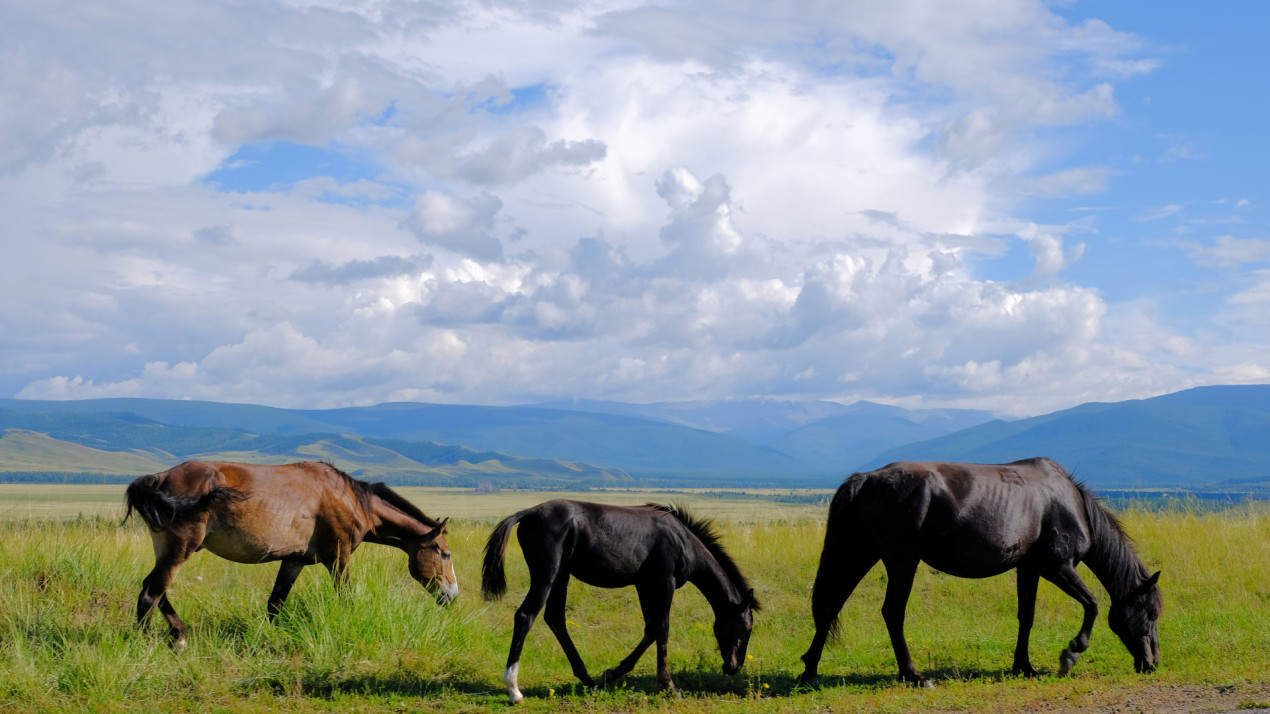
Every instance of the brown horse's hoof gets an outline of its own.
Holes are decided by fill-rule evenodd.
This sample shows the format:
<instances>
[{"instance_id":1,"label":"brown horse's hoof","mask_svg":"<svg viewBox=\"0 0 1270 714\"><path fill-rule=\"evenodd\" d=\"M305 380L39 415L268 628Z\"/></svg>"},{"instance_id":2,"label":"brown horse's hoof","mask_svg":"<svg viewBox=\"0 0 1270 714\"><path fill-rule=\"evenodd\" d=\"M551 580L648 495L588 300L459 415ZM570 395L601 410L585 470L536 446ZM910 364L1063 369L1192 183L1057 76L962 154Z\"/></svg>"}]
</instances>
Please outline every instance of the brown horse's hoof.
<instances>
[{"instance_id":1,"label":"brown horse's hoof","mask_svg":"<svg viewBox=\"0 0 1270 714\"><path fill-rule=\"evenodd\" d=\"M187 646L187 640L185 636L181 636L171 641L170 646L174 653L181 653Z\"/></svg>"}]
</instances>

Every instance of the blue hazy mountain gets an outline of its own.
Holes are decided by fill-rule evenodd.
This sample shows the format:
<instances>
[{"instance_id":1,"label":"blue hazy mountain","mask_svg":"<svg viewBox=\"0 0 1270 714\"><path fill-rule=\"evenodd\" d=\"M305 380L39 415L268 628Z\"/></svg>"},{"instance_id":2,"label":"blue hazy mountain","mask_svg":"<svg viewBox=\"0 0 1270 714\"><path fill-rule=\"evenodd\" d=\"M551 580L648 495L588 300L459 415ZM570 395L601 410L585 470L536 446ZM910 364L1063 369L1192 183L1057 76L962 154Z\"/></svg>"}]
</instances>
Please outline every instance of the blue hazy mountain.
<instances>
[{"instance_id":1,"label":"blue hazy mountain","mask_svg":"<svg viewBox=\"0 0 1270 714\"><path fill-rule=\"evenodd\" d=\"M889 449L863 465L870 470L896 460L935 460L997 463L1041 455L1056 459L1081 479L1099 487L1189 487L1222 483L1270 483L1270 384L1203 387L1147 399L1112 403L1089 403L1047 415L1010 422L994 421L933 439Z\"/></svg>"}]
</instances>

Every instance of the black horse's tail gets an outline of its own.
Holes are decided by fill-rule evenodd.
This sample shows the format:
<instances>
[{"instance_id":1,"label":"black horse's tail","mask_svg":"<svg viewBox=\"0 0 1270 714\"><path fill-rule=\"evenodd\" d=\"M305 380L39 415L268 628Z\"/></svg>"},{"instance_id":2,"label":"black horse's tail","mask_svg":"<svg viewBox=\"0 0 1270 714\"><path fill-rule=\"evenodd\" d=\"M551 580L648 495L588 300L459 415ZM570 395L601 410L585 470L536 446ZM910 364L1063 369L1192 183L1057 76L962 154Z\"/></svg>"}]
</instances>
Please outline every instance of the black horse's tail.
<instances>
[{"instance_id":1,"label":"black horse's tail","mask_svg":"<svg viewBox=\"0 0 1270 714\"><path fill-rule=\"evenodd\" d=\"M530 509L526 509L504 518L493 530L485 546L482 570L482 595L487 600L496 600L504 594L507 588L504 569L504 556L513 528Z\"/></svg>"},{"instance_id":2,"label":"black horse's tail","mask_svg":"<svg viewBox=\"0 0 1270 714\"><path fill-rule=\"evenodd\" d=\"M166 493L161 489L162 481L158 475L146 475L136 479L127 487L125 497L126 511L123 522L127 521L134 509L152 531L158 532L172 526L193 520L212 508L244 499L248 494L228 487L214 487L203 495L194 497L176 496Z\"/></svg>"},{"instance_id":3,"label":"black horse's tail","mask_svg":"<svg viewBox=\"0 0 1270 714\"><path fill-rule=\"evenodd\" d=\"M864 481L863 475L857 474L849 478L840 486L830 504L824 543L812 593L812 612L819 628L822 618L830 619L829 630L831 639L837 636L839 625L838 617L845 597L840 591L844 588L840 583L844 563L849 556L850 540L854 531L852 520L854 515L852 505Z\"/></svg>"}]
</instances>

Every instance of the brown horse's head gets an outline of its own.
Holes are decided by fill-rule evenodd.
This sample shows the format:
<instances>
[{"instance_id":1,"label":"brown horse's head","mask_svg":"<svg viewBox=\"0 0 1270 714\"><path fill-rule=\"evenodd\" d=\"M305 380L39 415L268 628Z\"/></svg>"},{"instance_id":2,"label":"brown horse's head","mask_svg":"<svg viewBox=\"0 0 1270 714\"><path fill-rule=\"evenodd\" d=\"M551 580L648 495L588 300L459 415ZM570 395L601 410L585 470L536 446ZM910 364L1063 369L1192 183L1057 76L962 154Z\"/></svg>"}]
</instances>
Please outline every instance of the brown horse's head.
<instances>
[{"instance_id":1,"label":"brown horse's head","mask_svg":"<svg viewBox=\"0 0 1270 714\"><path fill-rule=\"evenodd\" d=\"M1160 654L1158 636L1158 621L1163 608L1163 599L1157 583L1160 575L1158 571L1125 596L1113 602L1109 612L1109 626L1122 641L1134 658L1135 670L1140 673L1152 672L1160 663Z\"/></svg>"},{"instance_id":2,"label":"brown horse's head","mask_svg":"<svg viewBox=\"0 0 1270 714\"><path fill-rule=\"evenodd\" d=\"M456 575L454 571L451 551L445 536L448 518L441 521L438 526L411 544L408 550L410 574L423 585L429 592L434 594L439 604L444 605L453 601L458 595L459 589Z\"/></svg>"}]
</instances>

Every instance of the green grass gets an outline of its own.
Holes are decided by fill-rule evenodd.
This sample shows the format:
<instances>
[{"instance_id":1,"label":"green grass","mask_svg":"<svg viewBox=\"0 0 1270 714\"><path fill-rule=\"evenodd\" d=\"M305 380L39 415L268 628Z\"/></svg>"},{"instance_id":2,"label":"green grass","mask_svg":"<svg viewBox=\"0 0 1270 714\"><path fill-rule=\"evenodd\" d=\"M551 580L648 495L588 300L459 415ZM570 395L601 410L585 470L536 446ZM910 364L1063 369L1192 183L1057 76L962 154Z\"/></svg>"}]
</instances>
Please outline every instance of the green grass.
<instances>
[{"instance_id":1,"label":"green grass","mask_svg":"<svg viewBox=\"0 0 1270 714\"><path fill-rule=\"evenodd\" d=\"M1152 676L1134 675L1130 657L1105 625L1106 595L1083 569L1103 608L1089 649L1071 678L1056 678L1057 654L1079 627L1080 608L1050 584L1041 585L1031 658L1046 676L1031 682L1008 676L1016 627L1013 577L972 581L945 576L923 567L914 586L907 626L915 661L938 684L934 690L912 690L895 685L895 664L879 611L886 578L880 567L869 574L843 611L842 638L827 649L820 669L826 686L817 693L792 689L812 630L807 604L823 531L823 507L712 498L702 494L674 494L721 518L723 539L755 584L762 602L746 668L733 679L721 675L708 604L691 585L678 592L672 614L670 668L686 699L669 698L655 689L652 652L617 687L593 692L580 691L555 640L539 621L527 641L519 679L530 711L735 711L740 703L758 711L865 710L875 711L1068 709L1126 707L1130 710L1236 708L1270 700L1265 652L1270 651L1270 512L1252 505L1216 513L1128 511L1123 517L1148 565L1162 568L1167 611L1161 625L1162 669ZM481 497L440 489L404 489L430 513L452 516L451 539L463 594L453 608L440 609L406 573L404 555L384 547L364 546L353 559L351 592L337 598L323 569L306 568L276 626L266 622L263 609L277 566L243 566L201 552L181 571L170 597L190 629L188 650L176 655L166 646L164 628L139 629L132 623L135 597L153 559L144 526L117 524L118 495L87 503L117 509L69 520L0 517L0 709L110 711L418 710L481 711L506 707L500 681L513 614L529 582L515 540L508 554L509 597L487 604L479 598L479 556L494 516L549 497L522 491ZM593 674L613 665L639 640L641 625L634 591L593 588L573 582L568 616L575 641ZM614 501L669 500L654 493L587 493L588 498Z\"/></svg>"}]
</instances>

